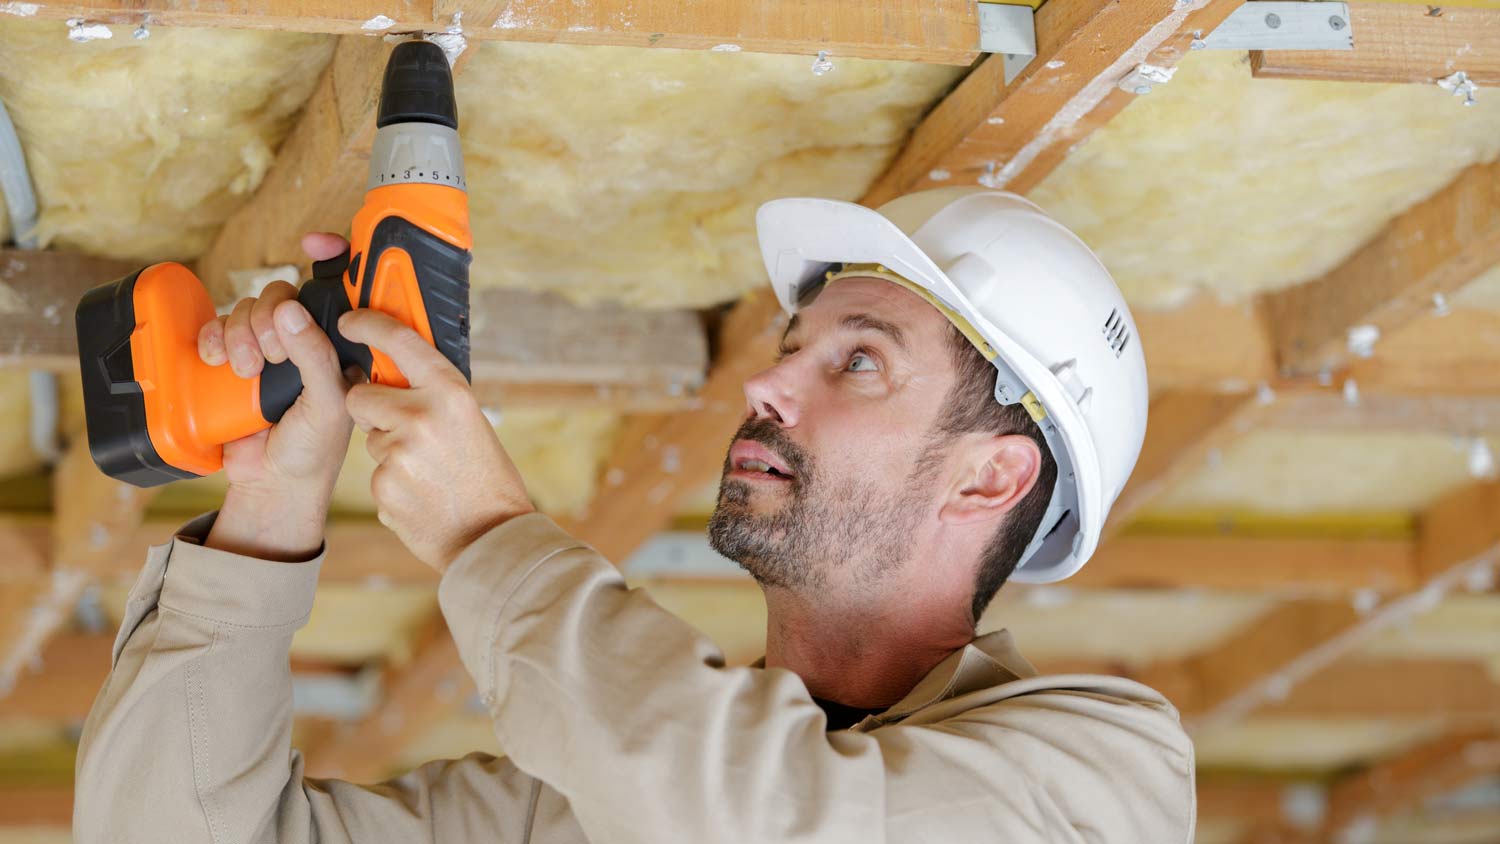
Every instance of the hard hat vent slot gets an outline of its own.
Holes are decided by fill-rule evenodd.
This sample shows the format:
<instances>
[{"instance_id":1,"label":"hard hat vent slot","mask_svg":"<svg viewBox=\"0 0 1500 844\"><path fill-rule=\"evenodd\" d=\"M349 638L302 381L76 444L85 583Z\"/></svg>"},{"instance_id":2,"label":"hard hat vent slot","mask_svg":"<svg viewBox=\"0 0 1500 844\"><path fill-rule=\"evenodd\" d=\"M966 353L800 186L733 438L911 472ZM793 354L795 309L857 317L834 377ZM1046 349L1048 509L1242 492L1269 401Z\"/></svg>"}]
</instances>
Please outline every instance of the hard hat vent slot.
<instances>
[{"instance_id":1,"label":"hard hat vent slot","mask_svg":"<svg viewBox=\"0 0 1500 844\"><path fill-rule=\"evenodd\" d=\"M1118 308L1112 310L1102 329L1102 333L1109 345L1114 351L1117 358L1123 353L1131 339L1129 328L1122 313Z\"/></svg>"}]
</instances>

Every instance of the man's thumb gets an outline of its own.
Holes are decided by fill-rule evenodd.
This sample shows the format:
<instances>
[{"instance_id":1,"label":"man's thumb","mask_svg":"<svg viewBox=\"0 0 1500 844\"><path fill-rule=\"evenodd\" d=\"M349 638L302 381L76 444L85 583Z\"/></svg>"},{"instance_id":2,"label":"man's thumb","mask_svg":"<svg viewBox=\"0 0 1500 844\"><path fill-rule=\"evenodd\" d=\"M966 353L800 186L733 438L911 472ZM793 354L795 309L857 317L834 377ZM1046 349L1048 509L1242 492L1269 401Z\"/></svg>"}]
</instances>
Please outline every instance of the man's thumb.
<instances>
[{"instance_id":1,"label":"man's thumb","mask_svg":"<svg viewBox=\"0 0 1500 844\"><path fill-rule=\"evenodd\" d=\"M322 330L315 326L308 311L297 301L289 300L278 305L274 313L274 320L278 334L290 360L298 368L307 398L319 403L342 406L345 384L341 376L338 358L332 344Z\"/></svg>"}]
</instances>

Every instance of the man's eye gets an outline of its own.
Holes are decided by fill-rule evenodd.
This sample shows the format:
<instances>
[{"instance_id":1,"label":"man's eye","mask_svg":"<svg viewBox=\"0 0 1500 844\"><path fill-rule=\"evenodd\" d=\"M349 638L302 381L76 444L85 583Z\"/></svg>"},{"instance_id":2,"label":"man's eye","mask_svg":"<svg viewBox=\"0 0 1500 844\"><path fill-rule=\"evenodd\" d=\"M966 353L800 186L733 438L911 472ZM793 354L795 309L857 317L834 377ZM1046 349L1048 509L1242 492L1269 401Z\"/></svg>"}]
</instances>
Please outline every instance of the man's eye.
<instances>
[{"instance_id":1,"label":"man's eye","mask_svg":"<svg viewBox=\"0 0 1500 844\"><path fill-rule=\"evenodd\" d=\"M873 358L866 354L862 353L857 353L850 358L845 371L855 372L878 371L878 367Z\"/></svg>"}]
</instances>

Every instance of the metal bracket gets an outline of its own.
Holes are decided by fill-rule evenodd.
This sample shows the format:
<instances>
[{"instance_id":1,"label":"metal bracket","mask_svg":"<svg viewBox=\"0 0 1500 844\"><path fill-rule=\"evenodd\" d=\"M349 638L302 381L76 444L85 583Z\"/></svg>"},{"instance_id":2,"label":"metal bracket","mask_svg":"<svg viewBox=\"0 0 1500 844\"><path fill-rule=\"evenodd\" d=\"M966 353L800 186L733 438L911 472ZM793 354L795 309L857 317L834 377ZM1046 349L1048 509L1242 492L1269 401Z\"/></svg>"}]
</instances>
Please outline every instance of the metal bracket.
<instances>
[{"instance_id":1,"label":"metal bracket","mask_svg":"<svg viewBox=\"0 0 1500 844\"><path fill-rule=\"evenodd\" d=\"M980 52L1003 54L1004 80L1007 86L1037 55L1034 21L1034 11L1031 7L991 2L977 2L980 32Z\"/></svg>"},{"instance_id":2,"label":"metal bracket","mask_svg":"<svg viewBox=\"0 0 1500 844\"><path fill-rule=\"evenodd\" d=\"M1353 50L1352 26L1347 3L1322 0L1311 2L1304 0L1254 0L1240 6L1202 41L1203 48L1211 49L1264 50Z\"/></svg>"}]
</instances>

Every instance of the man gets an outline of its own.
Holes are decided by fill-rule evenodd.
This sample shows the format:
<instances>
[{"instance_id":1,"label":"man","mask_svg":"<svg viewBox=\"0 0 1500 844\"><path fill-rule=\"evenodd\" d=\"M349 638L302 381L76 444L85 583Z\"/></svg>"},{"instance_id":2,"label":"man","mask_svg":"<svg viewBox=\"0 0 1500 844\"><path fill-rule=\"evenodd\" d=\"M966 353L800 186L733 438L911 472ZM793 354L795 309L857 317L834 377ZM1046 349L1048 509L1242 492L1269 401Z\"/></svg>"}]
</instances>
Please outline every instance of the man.
<instances>
[{"instance_id":1,"label":"man","mask_svg":"<svg viewBox=\"0 0 1500 844\"><path fill-rule=\"evenodd\" d=\"M1193 752L1170 704L1149 689L1117 677L1037 676L1003 632L974 638L978 616L1007 577L1040 582L1064 578L1084 563L1138 453L1144 428L1145 370L1119 290L1079 240L1020 198L977 188L911 194L876 212L843 202L783 199L763 207L757 220L768 271L791 320L778 363L746 382L747 417L730 448L710 538L763 585L770 615L764 665L729 668L704 636L624 586L615 567L532 510L523 485L457 371L412 331L374 311L347 314L340 331L389 353L413 387L346 386L331 348L282 286L204 328L201 355L245 375L287 356L302 369L306 392L273 430L226 447L226 503L150 553L116 644L113 671L88 720L79 754L77 841L556 842L1190 842L1194 825ZM378 787L302 778L302 759L290 747L289 641L311 607L328 496L350 426L343 411L368 432L379 518L420 558L443 574L439 602L508 757L434 762ZM313 258L330 257L342 243L311 236Z\"/></svg>"}]
</instances>

